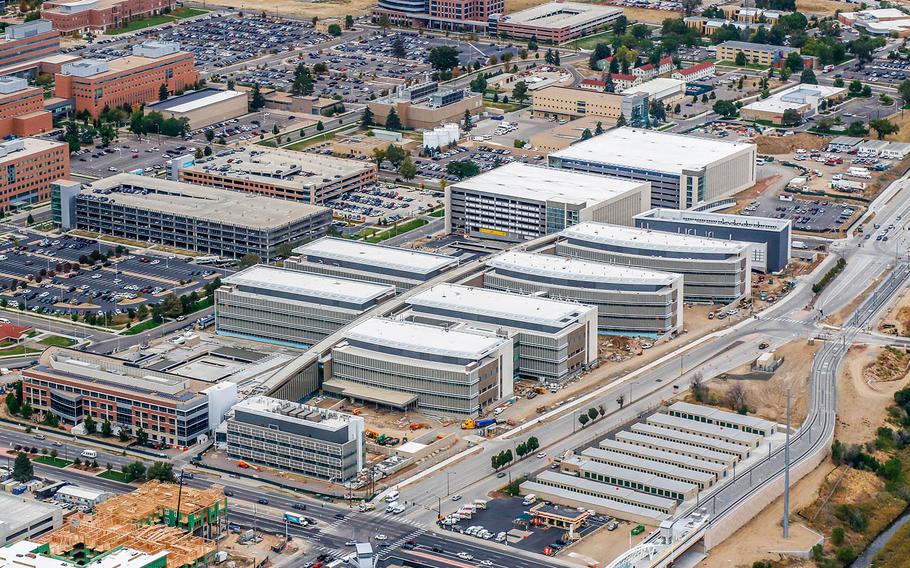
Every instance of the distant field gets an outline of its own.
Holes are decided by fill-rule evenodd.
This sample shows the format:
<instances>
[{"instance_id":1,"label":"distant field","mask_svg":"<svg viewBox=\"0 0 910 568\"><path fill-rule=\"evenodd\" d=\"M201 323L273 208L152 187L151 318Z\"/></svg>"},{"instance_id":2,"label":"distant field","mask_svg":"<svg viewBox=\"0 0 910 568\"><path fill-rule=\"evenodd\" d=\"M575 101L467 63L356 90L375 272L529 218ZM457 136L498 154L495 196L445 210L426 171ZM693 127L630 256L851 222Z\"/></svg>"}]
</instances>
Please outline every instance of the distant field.
<instances>
[{"instance_id":1,"label":"distant field","mask_svg":"<svg viewBox=\"0 0 910 568\"><path fill-rule=\"evenodd\" d=\"M207 7L218 7L241 8L247 12L266 12L270 15L279 15L296 16L309 18L314 17L321 19L331 17L343 17L347 15L358 16L368 14L376 4L376 0L339 0L310 2L293 0L219 0L215 2L206 2Z\"/></svg>"},{"instance_id":2,"label":"distant field","mask_svg":"<svg viewBox=\"0 0 910 568\"><path fill-rule=\"evenodd\" d=\"M799 11L804 13L811 14L828 15L833 16L836 10L847 11L854 11L855 5L843 2L839 2L832 0L797 0L796 4Z\"/></svg>"}]
</instances>

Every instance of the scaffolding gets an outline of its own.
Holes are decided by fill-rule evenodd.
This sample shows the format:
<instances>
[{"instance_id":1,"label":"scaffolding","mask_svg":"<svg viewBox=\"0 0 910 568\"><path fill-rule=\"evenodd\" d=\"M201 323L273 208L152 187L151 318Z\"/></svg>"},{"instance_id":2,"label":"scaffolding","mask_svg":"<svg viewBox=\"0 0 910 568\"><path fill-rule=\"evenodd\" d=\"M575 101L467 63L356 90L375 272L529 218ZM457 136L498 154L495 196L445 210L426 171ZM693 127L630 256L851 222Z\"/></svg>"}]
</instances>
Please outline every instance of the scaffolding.
<instances>
[{"instance_id":1,"label":"scaffolding","mask_svg":"<svg viewBox=\"0 0 910 568\"><path fill-rule=\"evenodd\" d=\"M64 526L35 540L40 544L47 544L51 555L66 559L76 554L91 557L118 547L125 547L152 554L167 550L168 554L167 566L172 567L195 566L215 552L214 542L192 534L193 530L207 523L218 523L226 510L226 501L221 487L215 486L204 489L182 488L182 495L178 485L150 481L132 492L112 498L96 507L94 515L80 513L69 518ZM179 500L179 516L177 510Z\"/></svg>"}]
</instances>

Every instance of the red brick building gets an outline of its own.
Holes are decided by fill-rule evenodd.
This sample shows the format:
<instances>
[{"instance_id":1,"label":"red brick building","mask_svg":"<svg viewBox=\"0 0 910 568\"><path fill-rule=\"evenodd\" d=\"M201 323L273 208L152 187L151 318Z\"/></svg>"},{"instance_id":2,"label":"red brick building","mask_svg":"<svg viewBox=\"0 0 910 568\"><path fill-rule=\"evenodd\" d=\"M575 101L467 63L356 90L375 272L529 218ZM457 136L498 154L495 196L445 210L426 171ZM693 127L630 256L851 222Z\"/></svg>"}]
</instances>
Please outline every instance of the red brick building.
<instances>
[{"instance_id":1,"label":"red brick building","mask_svg":"<svg viewBox=\"0 0 910 568\"><path fill-rule=\"evenodd\" d=\"M49 200L51 183L58 179L68 177L70 172L68 144L35 138L21 138L0 143L0 211L7 211L11 209L17 209L30 204Z\"/></svg>"},{"instance_id":2,"label":"red brick building","mask_svg":"<svg viewBox=\"0 0 910 568\"><path fill-rule=\"evenodd\" d=\"M47 0L42 6L42 18L51 21L54 29L61 33L66 33L95 31L102 32L110 28L119 28L132 19L160 14L165 7L174 8L176 0L73 0L69 1Z\"/></svg>"},{"instance_id":3,"label":"red brick building","mask_svg":"<svg viewBox=\"0 0 910 568\"><path fill-rule=\"evenodd\" d=\"M0 39L0 67L4 67L38 59L59 53L60 41L59 33L53 30L50 22L46 20L37 20L31 22L7 27Z\"/></svg>"},{"instance_id":4,"label":"red brick building","mask_svg":"<svg viewBox=\"0 0 910 568\"><path fill-rule=\"evenodd\" d=\"M55 93L56 97L73 99L76 113L86 110L96 118L106 105L112 108L126 104L139 105L159 100L159 88L164 83L170 93L185 89L197 83L199 76L194 66L194 55L180 50L178 43L150 41L133 47L133 55L106 61L84 59L64 66L55 77Z\"/></svg>"},{"instance_id":5,"label":"red brick building","mask_svg":"<svg viewBox=\"0 0 910 568\"><path fill-rule=\"evenodd\" d=\"M44 92L42 88L29 86L26 79L15 77L0 77L0 137L4 138L10 136L25 137L49 131L53 128L51 112L44 110Z\"/></svg>"}]
</instances>

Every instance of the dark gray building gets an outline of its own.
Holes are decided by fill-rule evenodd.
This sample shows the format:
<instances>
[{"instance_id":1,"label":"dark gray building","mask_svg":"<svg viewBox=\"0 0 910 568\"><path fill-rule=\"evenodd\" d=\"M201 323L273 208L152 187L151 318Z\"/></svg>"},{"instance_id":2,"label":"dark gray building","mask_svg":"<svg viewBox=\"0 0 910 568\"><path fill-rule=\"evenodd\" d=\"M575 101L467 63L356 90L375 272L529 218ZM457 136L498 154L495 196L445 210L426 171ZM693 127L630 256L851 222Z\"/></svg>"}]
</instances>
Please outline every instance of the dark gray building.
<instances>
[{"instance_id":1,"label":"dark gray building","mask_svg":"<svg viewBox=\"0 0 910 568\"><path fill-rule=\"evenodd\" d=\"M264 396L253 396L235 405L226 420L227 453L232 458L265 465L289 472L342 482L356 475L365 466L364 420L360 417L329 410Z\"/></svg>"},{"instance_id":2,"label":"dark gray building","mask_svg":"<svg viewBox=\"0 0 910 568\"><path fill-rule=\"evenodd\" d=\"M634 217L635 226L640 228L672 233L751 243L752 268L764 272L777 273L785 269L791 256L791 232L792 224L790 220L727 214L709 213L658 208L649 210Z\"/></svg>"},{"instance_id":3,"label":"dark gray building","mask_svg":"<svg viewBox=\"0 0 910 568\"><path fill-rule=\"evenodd\" d=\"M131 174L118 174L89 184L76 194L57 195L59 213L55 211L55 218L70 219L71 226L62 225L64 229L78 229L137 241L154 243L202 253L238 258L252 253L267 261L275 257L280 246L321 236L325 233L331 221L331 210L324 207L238 192ZM58 185L53 191L63 191Z\"/></svg>"}]
</instances>

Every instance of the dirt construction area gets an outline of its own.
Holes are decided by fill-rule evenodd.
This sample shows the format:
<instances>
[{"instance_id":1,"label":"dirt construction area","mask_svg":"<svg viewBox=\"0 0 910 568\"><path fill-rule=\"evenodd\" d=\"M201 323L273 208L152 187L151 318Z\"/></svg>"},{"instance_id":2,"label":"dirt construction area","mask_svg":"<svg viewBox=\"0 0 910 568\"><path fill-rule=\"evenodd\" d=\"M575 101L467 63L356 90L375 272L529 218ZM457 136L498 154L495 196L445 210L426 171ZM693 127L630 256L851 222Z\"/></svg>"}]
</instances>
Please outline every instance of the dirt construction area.
<instances>
[{"instance_id":1,"label":"dirt construction area","mask_svg":"<svg viewBox=\"0 0 910 568\"><path fill-rule=\"evenodd\" d=\"M910 294L908 294L906 289L903 289L893 307L881 320L879 324L879 331L883 333L905 337L910 335Z\"/></svg>"},{"instance_id":2,"label":"dirt construction area","mask_svg":"<svg viewBox=\"0 0 910 568\"><path fill-rule=\"evenodd\" d=\"M892 379L882 383L875 378L879 376L893 377L893 372L886 370L891 356L885 354L886 365L882 367L876 364L886 349L859 345L851 348L845 360L838 390L838 421L835 434L836 438L846 444L863 443L875 437L876 430L888 418L887 407L893 400L893 393L908 385L906 371L897 379Z\"/></svg>"}]
</instances>

